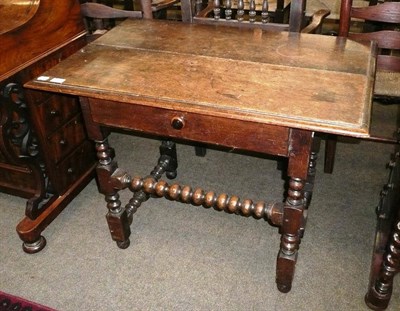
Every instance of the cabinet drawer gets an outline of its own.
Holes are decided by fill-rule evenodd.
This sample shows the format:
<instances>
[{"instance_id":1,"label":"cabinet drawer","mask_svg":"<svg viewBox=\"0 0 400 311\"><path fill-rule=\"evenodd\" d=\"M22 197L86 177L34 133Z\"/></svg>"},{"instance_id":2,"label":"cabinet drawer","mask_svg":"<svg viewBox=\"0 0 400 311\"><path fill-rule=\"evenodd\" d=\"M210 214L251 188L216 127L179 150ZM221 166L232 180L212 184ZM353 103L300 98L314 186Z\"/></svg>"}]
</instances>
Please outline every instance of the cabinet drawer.
<instances>
[{"instance_id":1,"label":"cabinet drawer","mask_svg":"<svg viewBox=\"0 0 400 311\"><path fill-rule=\"evenodd\" d=\"M31 170L33 169L27 166L25 168L21 165L16 165L0 161L0 190L8 193L20 196L27 198L31 198L39 191L40 185L40 180L38 174L37 174Z\"/></svg>"},{"instance_id":2,"label":"cabinet drawer","mask_svg":"<svg viewBox=\"0 0 400 311\"><path fill-rule=\"evenodd\" d=\"M73 151L73 152L57 165L56 165L54 170L48 172L51 176L52 182L53 187L57 193L61 195L64 191L80 178L86 172L90 169L94 168L94 164L96 163L95 150L93 143L90 141L85 141L85 142Z\"/></svg>"},{"instance_id":3,"label":"cabinet drawer","mask_svg":"<svg viewBox=\"0 0 400 311\"><path fill-rule=\"evenodd\" d=\"M71 152L86 139L85 129L83 122L82 116L83 115L79 114L67 123L62 127L48 137L48 150L50 159L57 163L60 161Z\"/></svg>"},{"instance_id":4,"label":"cabinet drawer","mask_svg":"<svg viewBox=\"0 0 400 311\"><path fill-rule=\"evenodd\" d=\"M49 96L45 93L40 96L34 96L36 97L35 106L36 112L35 117L40 119L44 121L42 126L44 133L49 133L53 132L62 126L66 122L79 112L80 108L78 98L73 96L69 96L63 95L52 94ZM41 96L42 100L38 100Z\"/></svg>"}]
</instances>

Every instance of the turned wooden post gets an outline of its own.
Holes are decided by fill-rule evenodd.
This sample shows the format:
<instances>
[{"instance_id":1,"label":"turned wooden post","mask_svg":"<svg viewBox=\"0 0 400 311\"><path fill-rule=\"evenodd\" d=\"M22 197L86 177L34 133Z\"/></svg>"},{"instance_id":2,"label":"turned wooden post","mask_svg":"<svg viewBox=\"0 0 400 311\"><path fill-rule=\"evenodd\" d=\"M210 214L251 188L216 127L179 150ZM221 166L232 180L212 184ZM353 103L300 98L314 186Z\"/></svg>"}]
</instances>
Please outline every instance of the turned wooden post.
<instances>
[{"instance_id":1,"label":"turned wooden post","mask_svg":"<svg viewBox=\"0 0 400 311\"><path fill-rule=\"evenodd\" d=\"M122 207L119 198L118 190L114 186L111 180L112 173L117 169L117 164L111 157L111 151L108 144L107 139L101 141L96 141L96 150L99 163L96 169L99 185L99 191L105 195L105 199L107 203L108 212L106 217L110 232L113 240L117 242L118 247L124 249L128 247L130 243L129 238L131 232L130 231L129 223L126 209Z\"/></svg>"},{"instance_id":2,"label":"turned wooden post","mask_svg":"<svg viewBox=\"0 0 400 311\"><path fill-rule=\"evenodd\" d=\"M100 127L92 120L90 110L90 103L88 99L80 97L80 102L85 123L89 138L95 141L98 163L96 170L99 188L99 192L105 195L105 199L107 203L108 212L106 217L112 239L116 242L119 247L123 249L128 247L130 243L129 238L131 232L130 229L126 209L122 207L119 198L118 189L112 181L111 177L118 167L117 163L113 158L113 151L110 147L106 138L109 134L109 132Z\"/></svg>"},{"instance_id":3,"label":"turned wooden post","mask_svg":"<svg viewBox=\"0 0 400 311\"><path fill-rule=\"evenodd\" d=\"M391 298L393 286L393 279L396 274L400 271L400 212L399 212L389 244L385 255L383 259L382 267L377 279L373 285L369 289L368 293L366 294L365 301L368 306L369 307L374 310L383 310L387 308Z\"/></svg>"},{"instance_id":4,"label":"turned wooden post","mask_svg":"<svg viewBox=\"0 0 400 311\"><path fill-rule=\"evenodd\" d=\"M312 182L312 180L307 180L309 175L309 167L312 143L313 139L313 133L308 131L292 129L289 138L290 148L288 166L289 185L288 192L283 212L283 220L281 228L281 242L277 260L276 280L278 289L282 292L286 293L290 291L292 285L301 237L304 230L305 216L305 209L307 202L304 198L304 189L306 182ZM311 197L311 191L312 187L310 187L308 196Z\"/></svg>"}]
</instances>

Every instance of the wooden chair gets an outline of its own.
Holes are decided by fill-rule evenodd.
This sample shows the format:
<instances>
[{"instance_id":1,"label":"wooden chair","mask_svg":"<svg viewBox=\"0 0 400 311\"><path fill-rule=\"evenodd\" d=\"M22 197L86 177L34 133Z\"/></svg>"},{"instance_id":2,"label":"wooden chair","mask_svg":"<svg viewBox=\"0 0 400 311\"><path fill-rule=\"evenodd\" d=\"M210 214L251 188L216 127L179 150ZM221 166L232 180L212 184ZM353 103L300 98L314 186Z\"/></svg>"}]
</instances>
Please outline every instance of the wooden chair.
<instances>
[{"instance_id":1,"label":"wooden chair","mask_svg":"<svg viewBox=\"0 0 400 311\"><path fill-rule=\"evenodd\" d=\"M102 30L107 27L104 26L104 20L114 19L135 18L145 18L150 19L153 17L151 5L151 0L140 0L141 7L141 11L126 10L118 9L112 7L101 3L93 2L87 2L81 3L81 13L84 18L86 29L91 33L97 30Z\"/></svg>"},{"instance_id":2,"label":"wooden chair","mask_svg":"<svg viewBox=\"0 0 400 311\"><path fill-rule=\"evenodd\" d=\"M290 5L290 1L284 0L274 0L270 1L254 0L232 0L228 1L216 0L209 0L205 7L202 0L197 0L195 5L197 14L195 14L194 18L203 18L208 17L223 18L227 20L234 20L243 21L245 18L245 12L248 13L248 21L255 20L259 14L259 19L266 23L269 21L276 23L285 23L288 19Z\"/></svg>"},{"instance_id":3,"label":"wooden chair","mask_svg":"<svg viewBox=\"0 0 400 311\"><path fill-rule=\"evenodd\" d=\"M379 49L377 59L377 69L374 92L375 99L380 100L385 100L394 103L399 103L400 93L400 31L393 30L400 25L400 2L385 2L380 4L357 8L352 6L352 0L342 0L341 4L339 28L339 36L346 37L369 44L371 40L375 41ZM335 136L329 136L326 142L324 171L327 173L332 173L333 169L337 137ZM369 22L374 22L374 26L379 28L374 32L351 32L352 19L363 20ZM389 143L399 143L396 139L372 135L370 140Z\"/></svg>"},{"instance_id":4,"label":"wooden chair","mask_svg":"<svg viewBox=\"0 0 400 311\"><path fill-rule=\"evenodd\" d=\"M149 18L152 16L155 18L166 18L167 14L166 12L168 8L170 8L179 3L179 0L152 0L148 3L145 3L141 0L123 0L118 1L114 0L81 0L81 3L93 3L102 4L112 8L116 9L115 14L118 16L114 18L121 18L117 15L125 14L117 11L133 11L138 13L142 13L144 18ZM135 14L127 16L130 17L136 18Z\"/></svg>"},{"instance_id":5,"label":"wooden chair","mask_svg":"<svg viewBox=\"0 0 400 311\"><path fill-rule=\"evenodd\" d=\"M112 7L103 4L92 2L81 3L81 12L84 17L96 18L100 19L117 18L152 18L152 14L148 14L149 8L149 1L142 0L144 8L148 7L142 11L135 11L116 9ZM147 10L147 15L146 13Z\"/></svg>"},{"instance_id":6,"label":"wooden chair","mask_svg":"<svg viewBox=\"0 0 400 311\"><path fill-rule=\"evenodd\" d=\"M202 9L202 2L198 0L194 3L193 0L181 0L182 12L182 20L186 22L209 24L217 23L229 26L240 27L258 28L266 30L301 32L307 24L305 16L306 0L292 0L288 9L284 14L288 14L288 18L276 17L283 15L276 11L282 11L285 6L283 0L253 0L209 0L208 5ZM319 30L323 20L331 12L327 9L323 8L316 11L312 18L311 26L303 31L313 33ZM274 9L270 10L272 2Z\"/></svg>"}]
</instances>

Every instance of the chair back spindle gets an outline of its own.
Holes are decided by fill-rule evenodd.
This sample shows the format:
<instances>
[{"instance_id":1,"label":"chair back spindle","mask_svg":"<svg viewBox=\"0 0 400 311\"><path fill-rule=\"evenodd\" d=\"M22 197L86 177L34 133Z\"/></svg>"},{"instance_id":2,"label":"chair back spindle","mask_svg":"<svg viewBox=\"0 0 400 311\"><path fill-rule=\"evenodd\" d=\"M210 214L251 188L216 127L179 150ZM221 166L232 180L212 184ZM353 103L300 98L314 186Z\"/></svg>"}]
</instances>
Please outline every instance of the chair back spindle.
<instances>
[{"instance_id":1,"label":"chair back spindle","mask_svg":"<svg viewBox=\"0 0 400 311\"><path fill-rule=\"evenodd\" d=\"M190 5L191 0L182 0L183 13L184 21L189 22L208 24L217 23L222 24L227 26L253 28L260 28L266 30L277 31L305 32L315 33L317 28L320 28L324 18L331 12L326 9L317 10L310 20L314 23L303 31L307 23L305 16L305 10L306 0L292 0L290 3L290 9L287 9L285 0L209 0L208 5L199 11L200 8L195 1L194 6ZM282 22L277 22L281 17L282 14L286 16Z\"/></svg>"},{"instance_id":2,"label":"chair back spindle","mask_svg":"<svg viewBox=\"0 0 400 311\"><path fill-rule=\"evenodd\" d=\"M221 17L221 11L223 11L225 20L233 20L233 7L232 0L224 0L222 3L221 0L213 0L213 16L215 20L219 20ZM257 20L257 5L256 0L249 0L248 11L248 17L249 15L248 21L251 23L255 23ZM239 23L245 20L244 16L245 14L245 4L244 0L237 0L237 5L235 6L236 12L235 18ZM268 12L269 5L268 4L268 0L263 0L261 7L261 19L263 23L267 23L269 21Z\"/></svg>"},{"instance_id":3,"label":"chair back spindle","mask_svg":"<svg viewBox=\"0 0 400 311\"><path fill-rule=\"evenodd\" d=\"M268 0L263 0L262 5L262 11L261 15L262 19L262 23L264 23L264 24L269 22L269 16L268 11L269 7Z\"/></svg>"}]
</instances>

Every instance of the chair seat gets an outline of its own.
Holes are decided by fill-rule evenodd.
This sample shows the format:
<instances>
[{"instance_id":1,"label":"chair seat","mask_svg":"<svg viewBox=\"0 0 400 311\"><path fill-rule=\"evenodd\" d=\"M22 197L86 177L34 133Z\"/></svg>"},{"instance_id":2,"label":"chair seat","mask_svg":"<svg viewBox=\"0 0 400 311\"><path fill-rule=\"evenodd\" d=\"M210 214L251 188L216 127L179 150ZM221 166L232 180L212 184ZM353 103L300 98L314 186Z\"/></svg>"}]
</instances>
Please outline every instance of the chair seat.
<instances>
[{"instance_id":1,"label":"chair seat","mask_svg":"<svg viewBox=\"0 0 400 311\"><path fill-rule=\"evenodd\" d=\"M374 94L376 95L396 97L400 97L400 72L392 72L380 70L377 70Z\"/></svg>"}]
</instances>

